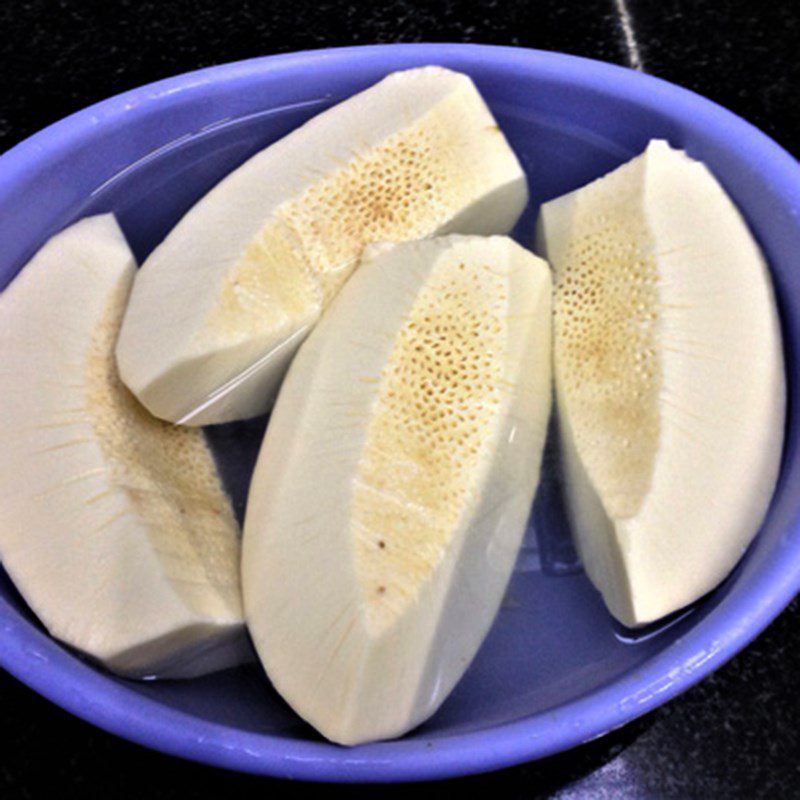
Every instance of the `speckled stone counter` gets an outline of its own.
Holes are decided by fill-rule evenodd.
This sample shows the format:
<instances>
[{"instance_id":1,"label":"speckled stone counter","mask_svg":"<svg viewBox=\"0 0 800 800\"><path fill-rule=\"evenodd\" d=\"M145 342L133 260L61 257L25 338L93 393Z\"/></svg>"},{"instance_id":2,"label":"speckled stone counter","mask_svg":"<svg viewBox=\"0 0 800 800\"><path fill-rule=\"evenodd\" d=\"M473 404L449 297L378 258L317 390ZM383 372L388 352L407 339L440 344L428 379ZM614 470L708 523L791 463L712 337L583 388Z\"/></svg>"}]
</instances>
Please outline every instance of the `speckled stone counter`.
<instances>
[{"instance_id":1,"label":"speckled stone counter","mask_svg":"<svg viewBox=\"0 0 800 800\"><path fill-rule=\"evenodd\" d=\"M635 67L704 93L760 126L793 153L800 153L800 5L786 0L765 4L733 0L694 3L689 0L561 0L485 0L467 5L451 0L379 0L366 4L337 1L273 0L269 3L198 0L175 2L72 0L8 1L0 6L0 64L4 101L0 107L0 149L4 149L48 124L91 103L140 84L202 66L297 49L378 42L462 41L517 45L564 51ZM796 602L749 648L714 675L667 706L595 742L547 760L485 776L413 788L416 798L449 796L468 790L501 798L799 798L800 787L800 602ZM45 701L6 674L0 672L0 715L3 743L0 749L0 797L9 799L59 796L133 798L199 798L218 794L231 797L375 796L375 789L312 787L226 773L150 752L92 728ZM405 796L409 788L385 787L380 796Z\"/></svg>"}]
</instances>

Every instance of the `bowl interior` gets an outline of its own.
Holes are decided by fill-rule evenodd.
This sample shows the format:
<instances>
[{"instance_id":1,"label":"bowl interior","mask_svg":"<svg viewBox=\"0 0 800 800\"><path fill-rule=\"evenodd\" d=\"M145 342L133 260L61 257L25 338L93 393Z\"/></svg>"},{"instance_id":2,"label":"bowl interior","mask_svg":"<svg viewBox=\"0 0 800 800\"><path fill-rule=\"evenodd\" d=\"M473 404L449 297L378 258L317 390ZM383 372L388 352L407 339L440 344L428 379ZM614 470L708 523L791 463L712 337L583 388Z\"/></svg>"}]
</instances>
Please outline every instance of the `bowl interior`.
<instances>
[{"instance_id":1,"label":"bowl interior","mask_svg":"<svg viewBox=\"0 0 800 800\"><path fill-rule=\"evenodd\" d=\"M620 69L620 82L577 81L574 74L561 74L555 56L503 58L487 48L393 48L376 57L375 50L273 63L268 59L242 67L199 73L204 77L171 92L145 87L126 103L84 112L35 153L0 166L0 286L6 283L49 236L73 220L99 212L114 211L139 258L143 259L194 201L239 163L315 114L394 69L421 63L441 63L470 72L528 172L532 200L515 233L519 241L531 247L538 204L579 186L641 152L650 138L662 137L708 163L738 203L763 246L774 271L783 319L788 363L795 364L800 296L794 264L800 238L792 211L736 140L664 103L646 104L619 88L631 80ZM538 714L546 736L546 720L565 705L618 684L635 693L639 671L689 634L720 623L734 598L754 591L758 576L781 556L779 550L794 517L795 416L791 410L782 484L764 529L732 577L694 608L635 635L615 625L581 570L571 545L562 507L556 454L550 445L524 545L504 604L492 631L463 679L435 717L401 742L375 745L367 753L398 756L414 742L430 747L457 734L482 731ZM225 737L247 732L251 748L275 739L319 741L319 755L338 760L344 751L325 744L280 700L256 665L184 682L128 682L81 664L98 675L96 702L103 703L103 694L124 690L132 716L140 700L209 723L204 735ZM240 512L265 420L216 427L209 435ZM15 630L58 671L79 659L45 636L4 573L0 578L4 619L14 619ZM709 648L720 628L708 628ZM747 624L740 616L724 624Z\"/></svg>"}]
</instances>

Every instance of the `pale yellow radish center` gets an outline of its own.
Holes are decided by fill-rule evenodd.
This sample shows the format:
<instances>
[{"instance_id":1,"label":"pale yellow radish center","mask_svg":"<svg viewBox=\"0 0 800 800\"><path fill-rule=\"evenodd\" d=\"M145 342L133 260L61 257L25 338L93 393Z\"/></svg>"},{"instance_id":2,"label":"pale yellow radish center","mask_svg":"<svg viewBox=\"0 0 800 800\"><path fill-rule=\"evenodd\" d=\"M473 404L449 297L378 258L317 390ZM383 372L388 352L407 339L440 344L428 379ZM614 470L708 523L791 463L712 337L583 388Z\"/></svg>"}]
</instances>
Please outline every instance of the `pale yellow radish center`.
<instances>
[{"instance_id":1,"label":"pale yellow radish center","mask_svg":"<svg viewBox=\"0 0 800 800\"><path fill-rule=\"evenodd\" d=\"M472 193L474 177L446 111L440 108L390 137L377 147L366 148L354 141L352 154L338 169L314 182L301 195L283 203L227 276L219 301L211 312L210 327L215 337L226 336L232 341L305 316L311 308L324 308L354 269L365 244L380 241L405 241L428 236L458 212Z\"/></svg>"},{"instance_id":2,"label":"pale yellow radish center","mask_svg":"<svg viewBox=\"0 0 800 800\"><path fill-rule=\"evenodd\" d=\"M642 166L637 162L582 190L570 226L567 250L555 267L555 361L562 411L567 416L575 444L594 487L611 517L620 519L635 516L649 488L660 431L659 401L661 370L657 340L659 314L658 275L651 240L642 211Z\"/></svg>"},{"instance_id":3,"label":"pale yellow radish center","mask_svg":"<svg viewBox=\"0 0 800 800\"><path fill-rule=\"evenodd\" d=\"M199 430L178 427L154 418L139 404L119 379L114 354L114 347L127 293L121 290L109 304L102 322L95 329L86 366L86 409L107 464L109 489L87 500L91 504L112 503L123 492L130 500L122 509L111 513L100 528L90 535L102 535L103 528L128 522L129 515L135 515L143 521L166 574L189 603L204 602L204 588L211 584L217 589L215 596L233 611L240 605L238 584L239 552L238 527L203 434Z\"/></svg>"},{"instance_id":4,"label":"pale yellow radish center","mask_svg":"<svg viewBox=\"0 0 800 800\"><path fill-rule=\"evenodd\" d=\"M401 615L441 563L463 517L471 510L494 441L503 393L503 364L507 330L507 280L486 267L446 258L436 265L395 339L391 356L381 375L379 389L356 479L353 508L355 566L366 607L368 625L375 631L383 630Z\"/></svg>"}]
</instances>

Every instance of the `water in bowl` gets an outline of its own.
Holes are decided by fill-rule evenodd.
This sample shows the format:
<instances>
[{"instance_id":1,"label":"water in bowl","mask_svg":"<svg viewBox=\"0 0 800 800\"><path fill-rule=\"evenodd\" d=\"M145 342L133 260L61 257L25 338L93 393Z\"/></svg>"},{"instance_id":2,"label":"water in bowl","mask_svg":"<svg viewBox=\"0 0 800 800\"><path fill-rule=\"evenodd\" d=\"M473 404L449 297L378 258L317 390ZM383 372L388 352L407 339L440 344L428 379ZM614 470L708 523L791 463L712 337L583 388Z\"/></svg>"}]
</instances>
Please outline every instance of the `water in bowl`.
<instances>
[{"instance_id":1,"label":"water in bowl","mask_svg":"<svg viewBox=\"0 0 800 800\"><path fill-rule=\"evenodd\" d=\"M497 620L469 670L437 714L419 732L428 740L509 721L550 709L581 696L629 672L669 644L686 620L685 613L637 634L616 626L582 571L570 539L555 442L551 434L545 453L541 482L517 565ZM248 157L341 98L324 96L234 119L223 119L170 141L95 188L62 225L89 215L113 210L141 262L200 196ZM493 110L528 174L532 199L513 234L523 245L532 246L534 223L540 202L580 186L636 154L605 138L543 115L527 116L508 103L491 103ZM256 664L185 682L125 683L143 695L196 716L244 730L301 738L317 737L278 697ZM242 518L249 481L267 420L263 418L208 429L209 438L238 514ZM672 637L659 635L669 629Z\"/></svg>"}]
</instances>

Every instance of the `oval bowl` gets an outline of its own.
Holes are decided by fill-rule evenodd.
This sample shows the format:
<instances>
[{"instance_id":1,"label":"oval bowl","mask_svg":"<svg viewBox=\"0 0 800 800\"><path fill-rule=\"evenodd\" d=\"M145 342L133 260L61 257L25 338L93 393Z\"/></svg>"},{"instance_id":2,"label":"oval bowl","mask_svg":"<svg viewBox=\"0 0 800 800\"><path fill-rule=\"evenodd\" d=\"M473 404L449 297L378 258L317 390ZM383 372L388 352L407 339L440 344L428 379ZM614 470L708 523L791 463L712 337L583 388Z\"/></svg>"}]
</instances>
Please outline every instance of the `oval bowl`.
<instances>
[{"instance_id":1,"label":"oval bowl","mask_svg":"<svg viewBox=\"0 0 800 800\"><path fill-rule=\"evenodd\" d=\"M0 158L0 286L5 285L44 241L69 222L91 213L114 210L141 260L201 193L249 156L324 108L398 69L436 63L471 74L527 169L533 198L516 232L521 242L531 244L536 210L540 202L582 185L642 151L650 138L661 137L709 164L742 210L771 263L781 312L790 392L784 461L778 489L760 534L729 580L689 611L634 636L615 626L575 561L560 515L557 480L544 480L507 598L487 641L453 694L429 722L400 740L346 749L322 741L281 702L255 664L188 682L135 682L118 679L81 659L46 636L4 574L0 576L0 661L8 671L65 709L109 731L158 750L226 768L283 777L337 781L391 781L442 778L494 769L550 755L608 732L682 692L743 648L788 604L800 586L800 466L794 384L800 335L800 168L795 160L757 129L711 101L663 81L623 68L560 54L503 47L437 44L376 46L296 53L214 67L144 86L85 109L26 140ZM240 508L262 425L249 423L216 432L213 440Z\"/></svg>"}]
</instances>

